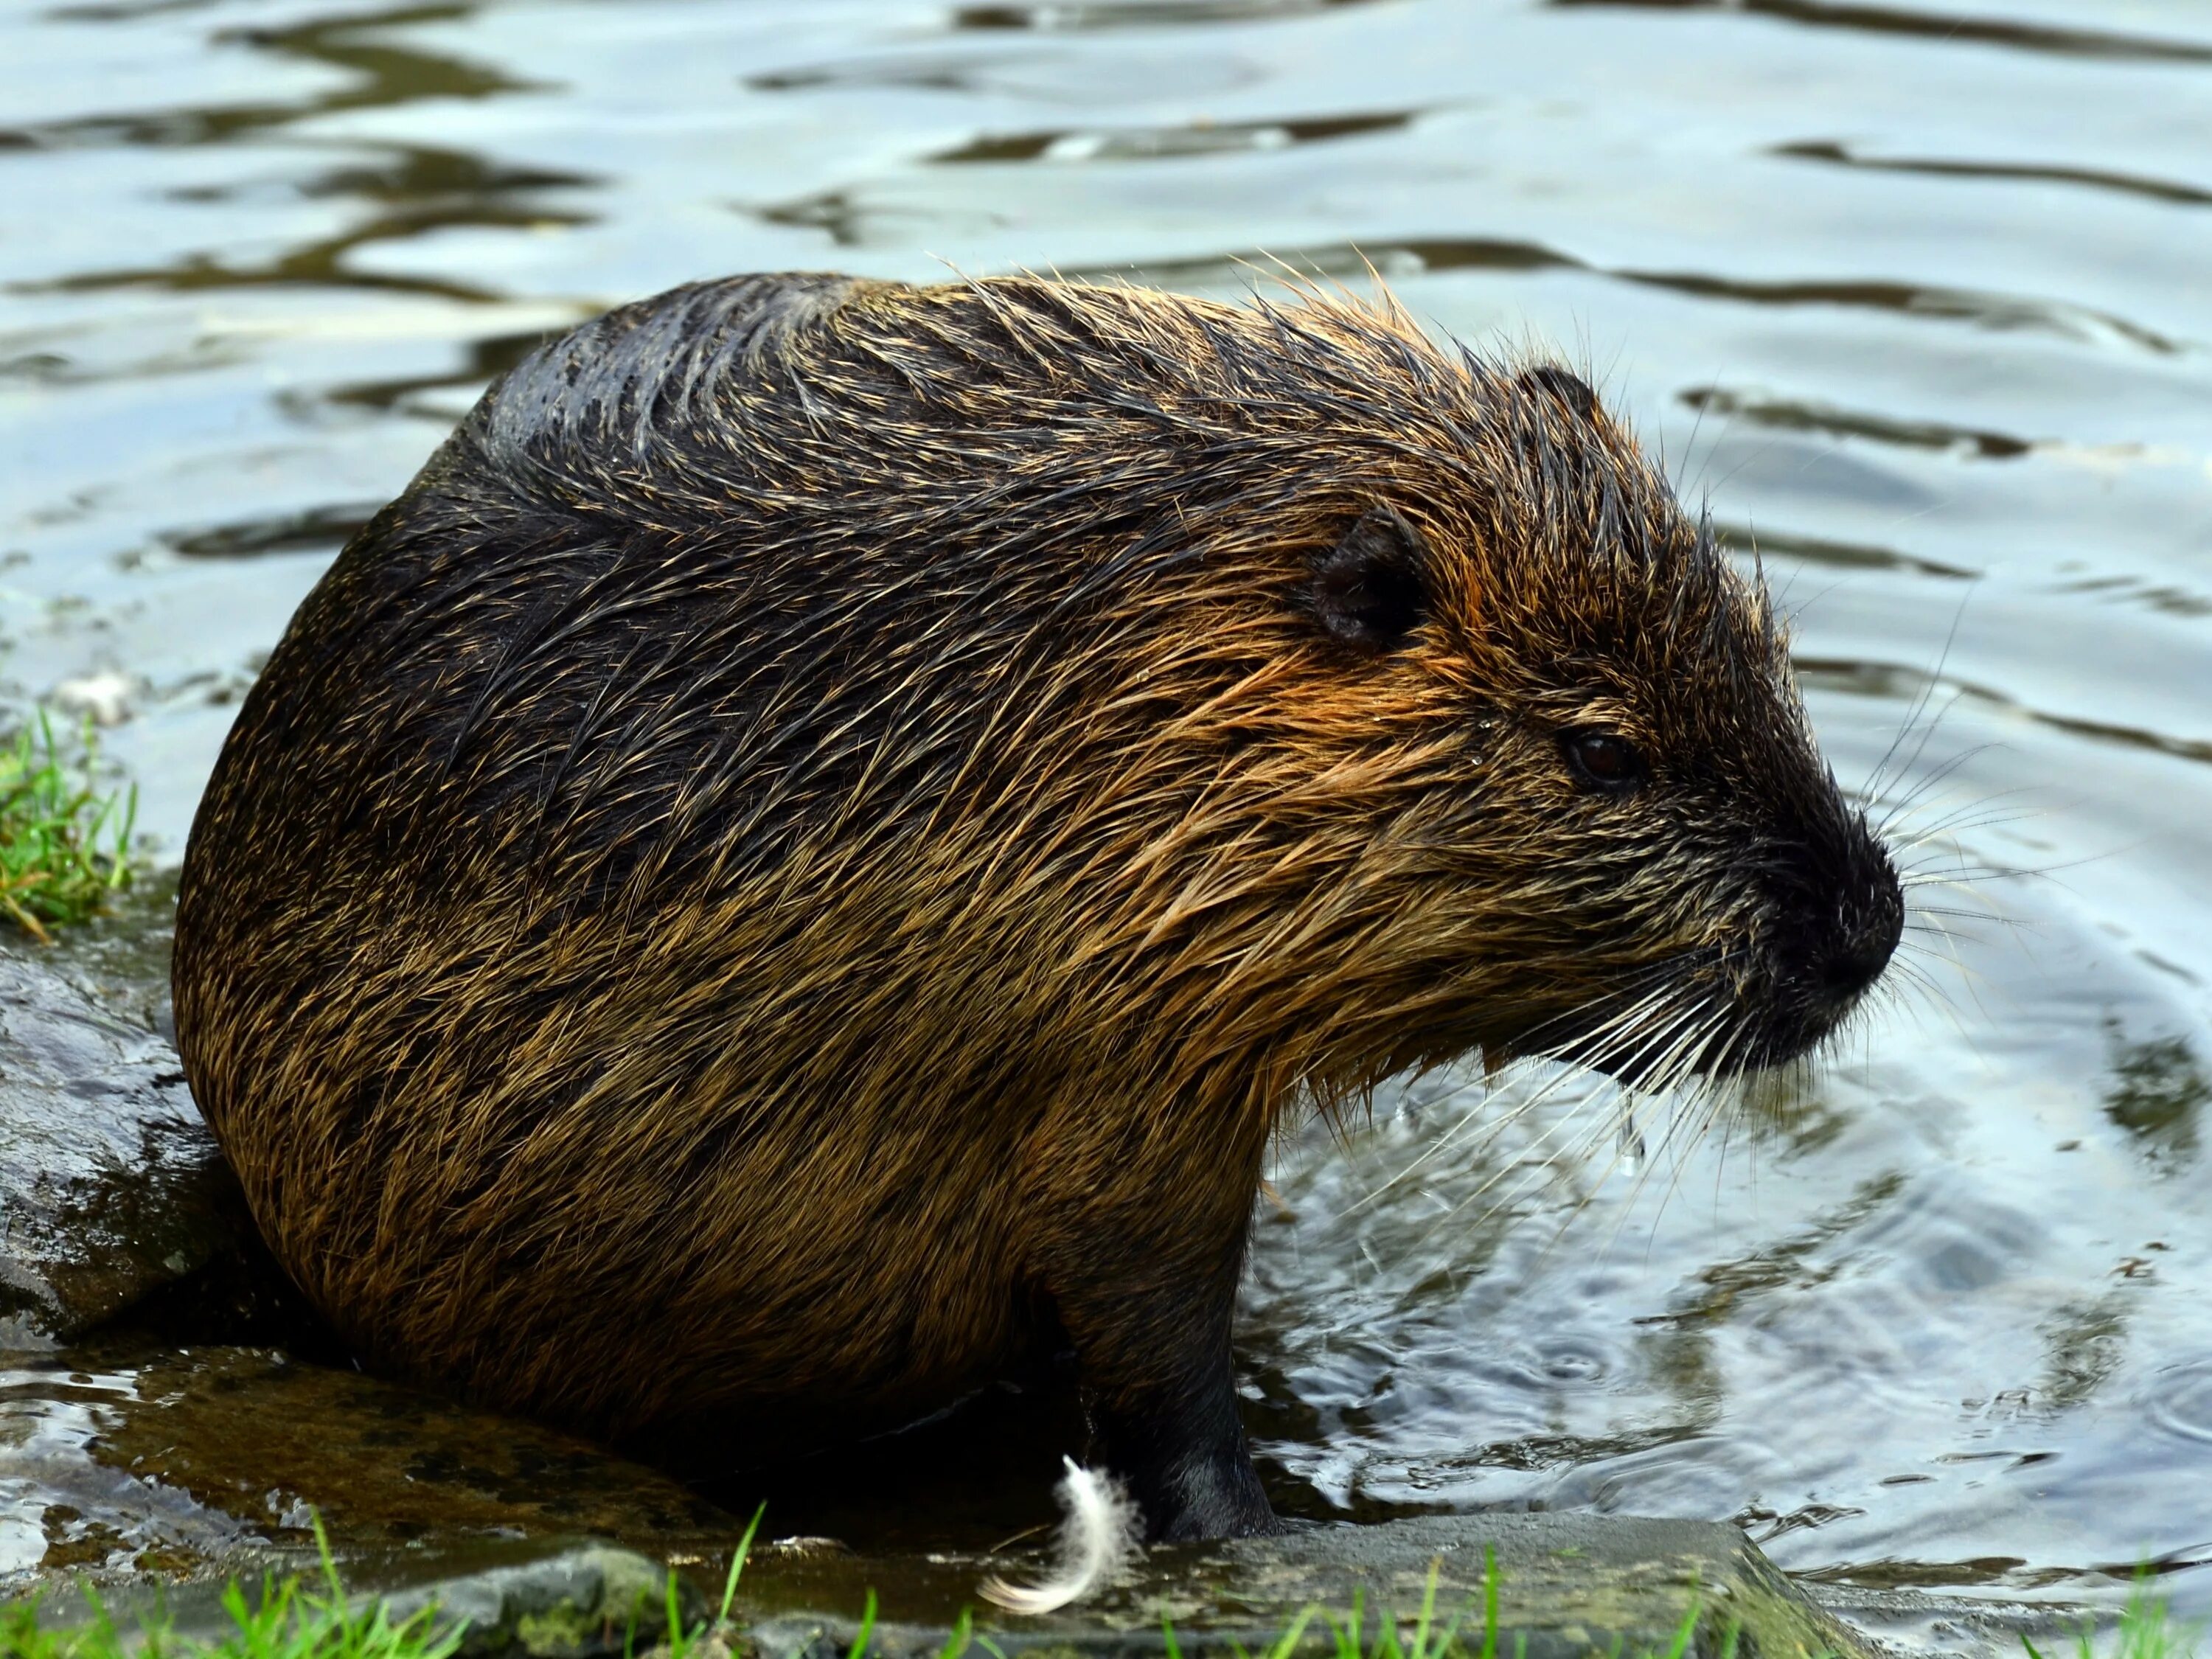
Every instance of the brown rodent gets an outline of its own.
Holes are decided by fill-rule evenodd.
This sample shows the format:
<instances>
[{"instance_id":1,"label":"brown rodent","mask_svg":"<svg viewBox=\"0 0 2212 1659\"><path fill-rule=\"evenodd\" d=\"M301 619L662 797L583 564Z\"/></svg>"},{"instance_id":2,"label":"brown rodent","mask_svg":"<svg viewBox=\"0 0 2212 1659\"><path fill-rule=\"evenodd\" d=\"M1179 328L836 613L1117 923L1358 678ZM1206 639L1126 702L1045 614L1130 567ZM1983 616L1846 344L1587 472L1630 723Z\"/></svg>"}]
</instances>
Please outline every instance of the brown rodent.
<instances>
[{"instance_id":1,"label":"brown rodent","mask_svg":"<svg viewBox=\"0 0 2212 1659\"><path fill-rule=\"evenodd\" d=\"M302 606L243 707L200 810L184 872L175 960L176 1026L190 1079L279 1258L349 1340L382 1367L625 1442L669 1448L706 1429L739 1457L925 1414L1048 1342L1073 1346L1104 1463L1127 1481L1154 1537L1249 1532L1273 1525L1236 1415L1230 1316L1264 1146L1289 1112L1351 1101L1391 1073L1470 1052L1553 1052L1647 1079L1769 1065L1817 1044L1882 969L1902 921L1891 861L1817 755L1765 597L1735 571L1579 379L1436 346L1394 307L1314 295L1238 308L1144 290L1008 278L921 288L805 274L701 283L611 313L548 345L491 389L404 493L360 532Z\"/></svg>"}]
</instances>

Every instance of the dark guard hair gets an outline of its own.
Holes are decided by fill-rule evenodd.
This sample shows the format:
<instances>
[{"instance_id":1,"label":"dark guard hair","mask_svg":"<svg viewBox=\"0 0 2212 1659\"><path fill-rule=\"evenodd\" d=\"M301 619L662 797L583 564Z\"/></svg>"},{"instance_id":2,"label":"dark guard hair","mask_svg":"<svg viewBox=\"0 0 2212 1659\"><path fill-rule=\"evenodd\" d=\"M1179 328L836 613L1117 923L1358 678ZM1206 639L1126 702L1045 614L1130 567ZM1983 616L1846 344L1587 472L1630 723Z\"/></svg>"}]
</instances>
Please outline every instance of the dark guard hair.
<instances>
[{"instance_id":1,"label":"dark guard hair","mask_svg":"<svg viewBox=\"0 0 2212 1659\"><path fill-rule=\"evenodd\" d=\"M1816 755L1767 602L1729 566L1580 380L1437 349L1395 309L1324 297L1237 308L1152 292L1018 279L927 288L782 275L695 285L611 313L549 345L491 390L406 491L361 532L304 605L245 705L201 809L185 869L175 962L177 1025L191 1083L281 1260L352 1341L384 1367L637 1444L678 1445L704 1425L740 1456L927 1413L1048 1340L1073 1346L1105 1462L1128 1481L1156 1537L1252 1531L1272 1524L1235 1413L1230 1312L1264 1146L1287 1111L1352 1099L1390 1073L1472 1051L1562 1053L1649 1081L1771 1064L1817 1044L1883 968L1901 923L1891 864Z\"/></svg>"}]
</instances>

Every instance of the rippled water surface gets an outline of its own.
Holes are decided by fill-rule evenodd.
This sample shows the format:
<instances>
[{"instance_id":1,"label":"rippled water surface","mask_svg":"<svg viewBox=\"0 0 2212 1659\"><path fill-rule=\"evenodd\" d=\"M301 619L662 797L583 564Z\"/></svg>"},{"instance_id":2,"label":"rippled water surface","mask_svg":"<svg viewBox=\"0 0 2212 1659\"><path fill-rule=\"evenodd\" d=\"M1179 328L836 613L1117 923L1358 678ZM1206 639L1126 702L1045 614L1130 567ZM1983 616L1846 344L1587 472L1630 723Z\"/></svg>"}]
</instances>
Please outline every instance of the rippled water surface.
<instances>
[{"instance_id":1,"label":"rippled water surface","mask_svg":"<svg viewBox=\"0 0 2212 1659\"><path fill-rule=\"evenodd\" d=\"M2211 1606L2212 1224L2204 1164L2212 1032L2212 4L2135 0L1282 0L332 4L282 0L90 0L0 16L0 690L104 703L162 856L173 860L239 692L347 531L399 487L483 383L550 328L684 279L750 268L834 267L901 277L1048 266L1234 295L1267 255L1355 281L1370 261L1439 330L1557 343L1591 370L1787 597L1820 732L1847 783L1875 774L1923 873L1999 874L1929 886L1891 999L1816 1075L1686 1118L1540 1076L1435 1077L1381 1102L1376 1124L1285 1150L1240 1337L1253 1424L1279 1503L1310 1516L1527 1505L1739 1518L1787 1566L1840 1579L2084 1592L2149 1559L2187 1604Z\"/></svg>"}]
</instances>

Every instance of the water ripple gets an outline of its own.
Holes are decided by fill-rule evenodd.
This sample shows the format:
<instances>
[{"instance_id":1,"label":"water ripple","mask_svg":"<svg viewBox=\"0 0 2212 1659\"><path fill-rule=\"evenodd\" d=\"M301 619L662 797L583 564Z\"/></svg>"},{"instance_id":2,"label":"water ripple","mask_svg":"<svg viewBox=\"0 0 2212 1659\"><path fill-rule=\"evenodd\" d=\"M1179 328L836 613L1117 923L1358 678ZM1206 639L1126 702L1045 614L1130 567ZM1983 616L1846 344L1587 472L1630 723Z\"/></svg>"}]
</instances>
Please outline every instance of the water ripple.
<instances>
[{"instance_id":1,"label":"water ripple","mask_svg":"<svg viewBox=\"0 0 2212 1659\"><path fill-rule=\"evenodd\" d=\"M1842 143L1807 141L1775 145L1768 153L1782 157L1834 165L1866 172L1881 172L1981 180L2051 183L2089 188L2184 206L2212 206L2212 191L2185 183L2142 175L2063 165L1870 155Z\"/></svg>"},{"instance_id":2,"label":"water ripple","mask_svg":"<svg viewBox=\"0 0 2212 1659\"><path fill-rule=\"evenodd\" d=\"M2033 330L2091 343L2115 337L2162 356L2182 350L2181 343L2142 325L2104 311L2058 300L2015 295L1938 284L1877 279L1742 279L1693 272L1622 270L1610 273L1625 280L1694 295L1766 306L1820 306L1872 309L1970 323L1993 331Z\"/></svg>"},{"instance_id":3,"label":"water ripple","mask_svg":"<svg viewBox=\"0 0 2212 1659\"><path fill-rule=\"evenodd\" d=\"M33 149L112 146L163 148L227 143L343 111L395 106L429 100L473 100L543 88L539 83L441 53L418 50L367 32L454 15L455 7L403 6L276 27L227 30L212 36L214 46L240 46L344 72L347 83L298 102L255 102L92 114L9 129L6 136L14 145Z\"/></svg>"},{"instance_id":4,"label":"water ripple","mask_svg":"<svg viewBox=\"0 0 2212 1659\"><path fill-rule=\"evenodd\" d=\"M2149 1420L2167 1432L2189 1440L2212 1445L2212 1356L2167 1365L2154 1375L2144 1404Z\"/></svg>"},{"instance_id":5,"label":"water ripple","mask_svg":"<svg viewBox=\"0 0 2212 1659\"><path fill-rule=\"evenodd\" d=\"M950 21L955 28L981 31L1098 31L1280 21L1376 3L1379 0L1030 0L1025 3L969 4L955 8Z\"/></svg>"},{"instance_id":6,"label":"water ripple","mask_svg":"<svg viewBox=\"0 0 2212 1659\"><path fill-rule=\"evenodd\" d=\"M1405 129L1415 119L1415 111L1389 111L1273 120L1188 123L1172 126L1126 129L1069 128L979 136L956 148L938 152L926 159L939 164L998 164L1037 161L1056 162L1172 160L1246 150L1261 150L1331 141Z\"/></svg>"},{"instance_id":7,"label":"water ripple","mask_svg":"<svg viewBox=\"0 0 2212 1659\"><path fill-rule=\"evenodd\" d=\"M2070 57L2135 62L2212 64L2212 45L2007 20L1869 4L1833 3L1827 0L1545 0L1553 9L1629 8L1669 11L1727 12L1772 18L1802 25L1900 36L1942 44L1984 45Z\"/></svg>"},{"instance_id":8,"label":"water ripple","mask_svg":"<svg viewBox=\"0 0 2212 1659\"><path fill-rule=\"evenodd\" d=\"M1534 241L1480 237L1417 238L1378 237L1356 244L1321 245L1142 261L1141 273L1169 284L1233 281L1244 273L1285 265L1326 278L1357 278L1374 270L1393 279L1456 270L1583 271L1699 298L1771 307L1817 307L1883 311L1910 317L1965 322L1995 331L2034 331L2092 344L2121 340L2163 356L2180 354L2183 343L2112 313L2057 300L1905 281L1864 278L1765 279L1599 264ZM1088 275L1127 274L1129 267L1098 266Z\"/></svg>"},{"instance_id":9,"label":"water ripple","mask_svg":"<svg viewBox=\"0 0 2212 1659\"><path fill-rule=\"evenodd\" d=\"M1748 524L1716 520L1715 535L1723 546L1747 556L1788 557L1840 569L1903 571L1948 580L1973 580L1984 573L1928 558L1889 547L1752 526Z\"/></svg>"},{"instance_id":10,"label":"water ripple","mask_svg":"<svg viewBox=\"0 0 2212 1659\"><path fill-rule=\"evenodd\" d=\"M1911 421L1869 412L1844 410L1815 403L1735 392L1717 386L1687 387L1678 397L1690 409L1771 428L1863 439L1906 448L1951 452L1978 459L2013 459L2029 454L2034 447L2029 441L1996 431L1969 428L1936 421Z\"/></svg>"},{"instance_id":11,"label":"water ripple","mask_svg":"<svg viewBox=\"0 0 2212 1659\"><path fill-rule=\"evenodd\" d=\"M1960 698L2069 734L2200 763L2212 763L2212 741L2181 737L2142 727L2063 714L2038 707L2000 688L1947 678L1942 683ZM1801 676L1809 684L1887 696L1897 696L1905 687L1928 683L1924 671L1906 665L1805 654L1793 659Z\"/></svg>"}]
</instances>

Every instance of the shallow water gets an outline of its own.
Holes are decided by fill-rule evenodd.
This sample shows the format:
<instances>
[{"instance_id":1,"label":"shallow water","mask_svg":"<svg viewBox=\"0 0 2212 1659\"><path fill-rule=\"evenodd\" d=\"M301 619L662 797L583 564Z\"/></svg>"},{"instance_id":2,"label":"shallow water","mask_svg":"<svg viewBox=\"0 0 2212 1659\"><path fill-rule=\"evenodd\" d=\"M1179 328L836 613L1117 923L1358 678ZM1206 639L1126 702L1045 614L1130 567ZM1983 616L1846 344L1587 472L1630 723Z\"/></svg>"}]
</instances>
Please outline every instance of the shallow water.
<instances>
[{"instance_id":1,"label":"shallow water","mask_svg":"<svg viewBox=\"0 0 2212 1659\"><path fill-rule=\"evenodd\" d=\"M1422 317L1462 336L1551 340L1588 365L1795 609L1814 717L1846 781L1875 775L1923 872L2027 872L1917 890L1923 909L1891 998L1820 1071L1673 1132L1666 1102L1640 1107L1641 1158L1612 1098L1540 1077L1438 1077L1380 1101L1377 1123L1285 1149L1241 1334L1253 1426L1279 1502L1316 1516L1501 1504L1741 1518L1788 1567L1842 1579L2082 1594L2152 1560L2185 1604L2212 1609L2212 1217L2203 1195L2212 1038L2212 8L2191 0L1068 0L1063 3L307 3L301 0L89 0L0 15L0 690L18 702L73 688L120 717L106 744L143 789L142 821L173 861L240 690L348 529L398 489L484 381L550 327L691 276L825 265L905 278L1030 265L1235 294L1269 255L1355 280L1370 259Z\"/></svg>"}]
</instances>

